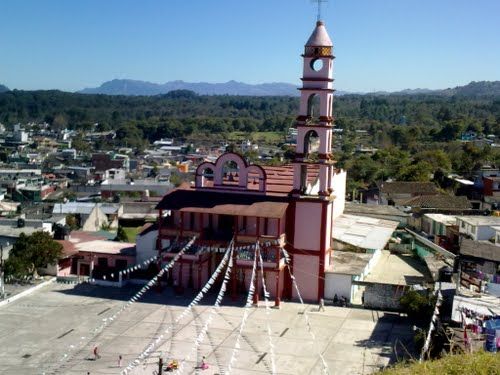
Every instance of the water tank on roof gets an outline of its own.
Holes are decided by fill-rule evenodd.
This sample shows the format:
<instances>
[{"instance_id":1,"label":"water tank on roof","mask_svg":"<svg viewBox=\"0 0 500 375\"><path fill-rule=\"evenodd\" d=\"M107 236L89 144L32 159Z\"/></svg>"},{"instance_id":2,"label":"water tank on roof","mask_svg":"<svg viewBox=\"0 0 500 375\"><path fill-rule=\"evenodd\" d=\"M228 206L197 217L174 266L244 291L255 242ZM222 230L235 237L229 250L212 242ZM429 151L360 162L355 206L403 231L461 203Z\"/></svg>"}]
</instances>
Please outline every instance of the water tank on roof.
<instances>
[{"instance_id":1,"label":"water tank on roof","mask_svg":"<svg viewBox=\"0 0 500 375\"><path fill-rule=\"evenodd\" d=\"M447 266L444 266L439 269L439 281L444 282L452 282L453 269L452 268Z\"/></svg>"}]
</instances>

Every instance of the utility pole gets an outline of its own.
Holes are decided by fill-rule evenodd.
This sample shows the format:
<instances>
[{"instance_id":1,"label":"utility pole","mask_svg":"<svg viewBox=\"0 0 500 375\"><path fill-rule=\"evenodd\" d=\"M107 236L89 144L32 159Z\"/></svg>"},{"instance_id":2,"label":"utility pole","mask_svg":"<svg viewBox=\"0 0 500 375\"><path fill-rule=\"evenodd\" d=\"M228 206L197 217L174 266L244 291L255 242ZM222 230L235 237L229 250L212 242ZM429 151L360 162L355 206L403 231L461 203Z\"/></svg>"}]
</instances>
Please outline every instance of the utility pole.
<instances>
[{"instance_id":1,"label":"utility pole","mask_svg":"<svg viewBox=\"0 0 500 375\"><path fill-rule=\"evenodd\" d=\"M0 281L1 285L0 292L0 298L2 298L3 299L5 295L4 278L4 271L3 252L3 246L4 245L0 244L0 265L1 269L0 274Z\"/></svg>"}]
</instances>

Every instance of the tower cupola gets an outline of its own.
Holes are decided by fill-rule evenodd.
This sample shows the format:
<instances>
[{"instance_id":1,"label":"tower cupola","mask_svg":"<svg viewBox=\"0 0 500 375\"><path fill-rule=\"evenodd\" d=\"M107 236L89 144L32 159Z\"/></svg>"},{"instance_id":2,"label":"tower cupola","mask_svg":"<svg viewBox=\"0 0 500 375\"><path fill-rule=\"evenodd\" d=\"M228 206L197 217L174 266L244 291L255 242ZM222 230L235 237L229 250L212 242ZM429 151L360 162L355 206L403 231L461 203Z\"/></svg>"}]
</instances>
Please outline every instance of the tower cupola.
<instances>
[{"instance_id":1,"label":"tower cupola","mask_svg":"<svg viewBox=\"0 0 500 375\"><path fill-rule=\"evenodd\" d=\"M304 57L328 57L332 55L333 44L322 21L317 21L316 26L313 32L308 40L305 45Z\"/></svg>"}]
</instances>

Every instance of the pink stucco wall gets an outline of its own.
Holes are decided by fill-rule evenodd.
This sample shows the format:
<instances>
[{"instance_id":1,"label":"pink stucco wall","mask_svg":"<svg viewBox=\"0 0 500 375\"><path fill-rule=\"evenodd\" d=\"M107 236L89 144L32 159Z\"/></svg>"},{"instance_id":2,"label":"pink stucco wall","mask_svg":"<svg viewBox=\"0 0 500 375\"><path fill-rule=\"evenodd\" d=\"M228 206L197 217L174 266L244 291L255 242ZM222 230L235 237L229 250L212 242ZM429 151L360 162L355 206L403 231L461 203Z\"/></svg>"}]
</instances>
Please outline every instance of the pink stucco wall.
<instances>
[{"instance_id":1,"label":"pink stucco wall","mask_svg":"<svg viewBox=\"0 0 500 375\"><path fill-rule=\"evenodd\" d=\"M304 300L317 301L318 297L317 295L318 291L318 275L319 259L318 257L296 254L295 253L293 264L293 273L296 279L301 295ZM293 288L293 299L298 298L295 288Z\"/></svg>"},{"instance_id":2,"label":"pink stucco wall","mask_svg":"<svg viewBox=\"0 0 500 375\"><path fill-rule=\"evenodd\" d=\"M319 250L320 246L321 214L322 205L317 203L307 202L297 202L295 217L295 240L294 247L298 249Z\"/></svg>"}]
</instances>

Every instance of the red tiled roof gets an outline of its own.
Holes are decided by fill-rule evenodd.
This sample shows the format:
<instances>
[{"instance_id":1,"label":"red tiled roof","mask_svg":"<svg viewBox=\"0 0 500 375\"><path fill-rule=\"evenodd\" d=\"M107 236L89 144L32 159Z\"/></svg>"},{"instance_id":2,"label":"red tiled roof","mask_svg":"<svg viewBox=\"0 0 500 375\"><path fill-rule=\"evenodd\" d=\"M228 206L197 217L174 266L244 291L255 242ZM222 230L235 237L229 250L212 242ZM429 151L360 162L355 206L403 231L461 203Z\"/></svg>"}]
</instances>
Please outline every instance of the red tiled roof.
<instances>
[{"instance_id":1,"label":"red tiled roof","mask_svg":"<svg viewBox=\"0 0 500 375\"><path fill-rule=\"evenodd\" d=\"M454 209L469 209L472 207L470 201L464 196L456 196L445 194L440 194L436 195L421 195L405 200L398 200L398 205L414 207L425 208Z\"/></svg>"}]
</instances>

